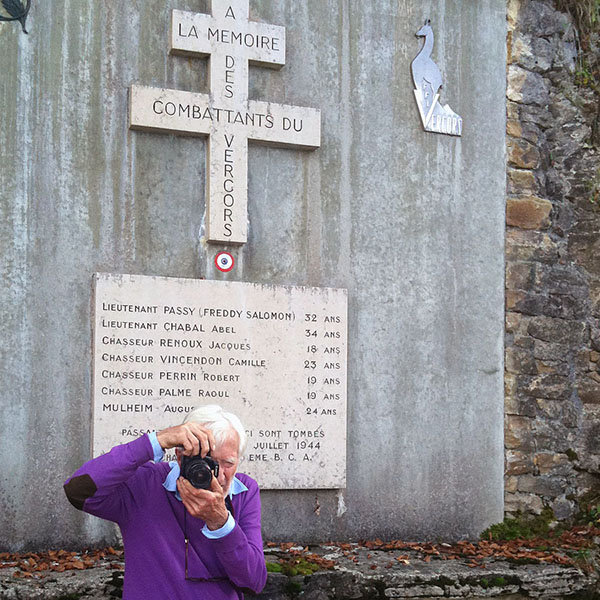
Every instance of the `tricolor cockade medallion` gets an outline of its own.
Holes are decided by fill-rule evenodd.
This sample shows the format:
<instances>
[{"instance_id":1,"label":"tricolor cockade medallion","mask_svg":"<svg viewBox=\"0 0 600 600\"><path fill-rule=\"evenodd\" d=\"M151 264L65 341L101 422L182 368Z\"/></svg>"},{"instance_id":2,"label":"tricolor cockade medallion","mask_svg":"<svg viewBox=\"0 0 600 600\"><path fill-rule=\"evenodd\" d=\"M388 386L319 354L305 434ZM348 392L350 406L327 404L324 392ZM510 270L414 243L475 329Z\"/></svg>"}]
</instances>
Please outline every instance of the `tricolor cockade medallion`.
<instances>
[{"instance_id":1,"label":"tricolor cockade medallion","mask_svg":"<svg viewBox=\"0 0 600 600\"><path fill-rule=\"evenodd\" d=\"M411 64L412 75L415 87L414 93L424 129L431 132L460 136L462 132L462 118L458 115L446 104L442 106L439 101L439 91L442 86L442 77L439 69L431 57L434 41L433 31L428 19L422 28L416 33L416 37L425 37L425 43Z\"/></svg>"}]
</instances>

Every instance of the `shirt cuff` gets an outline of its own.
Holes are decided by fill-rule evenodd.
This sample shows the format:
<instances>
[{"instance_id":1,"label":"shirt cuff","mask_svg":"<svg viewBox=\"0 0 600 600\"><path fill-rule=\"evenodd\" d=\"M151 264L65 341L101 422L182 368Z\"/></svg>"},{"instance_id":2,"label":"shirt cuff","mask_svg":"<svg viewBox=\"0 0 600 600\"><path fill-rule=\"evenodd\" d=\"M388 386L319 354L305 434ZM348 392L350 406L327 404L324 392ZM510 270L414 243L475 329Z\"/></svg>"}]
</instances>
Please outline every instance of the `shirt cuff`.
<instances>
[{"instance_id":1,"label":"shirt cuff","mask_svg":"<svg viewBox=\"0 0 600 600\"><path fill-rule=\"evenodd\" d=\"M219 539L224 537L230 533L234 529L235 525L235 521L230 512L228 518L224 525L220 528L216 530L212 530L208 529L207 525L205 524L201 532L209 539Z\"/></svg>"},{"instance_id":2,"label":"shirt cuff","mask_svg":"<svg viewBox=\"0 0 600 600\"><path fill-rule=\"evenodd\" d=\"M164 455L164 451L160 445L158 441L156 432L152 432L148 434L148 438L151 443L154 455L153 459L155 463L156 462L160 462Z\"/></svg>"}]
</instances>

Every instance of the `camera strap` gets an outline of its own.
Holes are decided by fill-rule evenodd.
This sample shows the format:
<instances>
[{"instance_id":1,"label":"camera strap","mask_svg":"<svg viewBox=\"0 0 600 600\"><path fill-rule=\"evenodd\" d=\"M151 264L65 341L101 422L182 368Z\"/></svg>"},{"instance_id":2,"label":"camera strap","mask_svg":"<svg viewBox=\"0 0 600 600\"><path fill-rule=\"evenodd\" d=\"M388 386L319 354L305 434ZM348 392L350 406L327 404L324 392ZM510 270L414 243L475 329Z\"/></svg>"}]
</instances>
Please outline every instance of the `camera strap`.
<instances>
[{"instance_id":1,"label":"camera strap","mask_svg":"<svg viewBox=\"0 0 600 600\"><path fill-rule=\"evenodd\" d=\"M235 518L234 510L233 508L233 504L230 495L226 495L225 499L225 503L226 507L233 517Z\"/></svg>"}]
</instances>

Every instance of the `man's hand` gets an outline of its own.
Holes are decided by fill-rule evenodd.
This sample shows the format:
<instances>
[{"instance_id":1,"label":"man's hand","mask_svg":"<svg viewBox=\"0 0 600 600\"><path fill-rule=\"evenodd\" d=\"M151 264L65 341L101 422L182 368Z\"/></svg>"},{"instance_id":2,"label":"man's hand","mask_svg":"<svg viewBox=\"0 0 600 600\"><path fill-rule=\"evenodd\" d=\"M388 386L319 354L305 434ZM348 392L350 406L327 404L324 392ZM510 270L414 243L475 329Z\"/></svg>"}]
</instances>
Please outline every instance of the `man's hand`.
<instances>
[{"instance_id":1,"label":"man's hand","mask_svg":"<svg viewBox=\"0 0 600 600\"><path fill-rule=\"evenodd\" d=\"M157 439L159 443L164 450L176 447L183 447L183 454L187 456L196 456L201 450L201 457L204 458L208 452L216 447L215 441L211 431L197 423L191 422L161 430L157 435Z\"/></svg>"},{"instance_id":2,"label":"man's hand","mask_svg":"<svg viewBox=\"0 0 600 600\"><path fill-rule=\"evenodd\" d=\"M226 522L230 514L226 508L223 490L217 479L213 476L210 490L194 488L187 480L181 477L177 480L177 488L187 511L194 517L202 519L206 524L209 530L215 530L221 528Z\"/></svg>"}]
</instances>

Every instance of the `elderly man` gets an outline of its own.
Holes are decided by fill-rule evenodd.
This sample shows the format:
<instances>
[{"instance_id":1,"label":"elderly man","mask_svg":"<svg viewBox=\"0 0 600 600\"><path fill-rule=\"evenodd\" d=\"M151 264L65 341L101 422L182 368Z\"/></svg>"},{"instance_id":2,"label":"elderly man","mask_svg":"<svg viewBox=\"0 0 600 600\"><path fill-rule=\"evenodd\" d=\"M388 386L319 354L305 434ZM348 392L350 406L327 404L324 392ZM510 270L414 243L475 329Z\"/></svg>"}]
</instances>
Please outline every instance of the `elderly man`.
<instances>
[{"instance_id":1,"label":"elderly man","mask_svg":"<svg viewBox=\"0 0 600 600\"><path fill-rule=\"evenodd\" d=\"M254 479L236 472L246 441L244 428L236 416L214 404L196 409L188 414L183 424L141 437L129 443L114 447L110 452L86 463L67 480L64 487L69 501L77 508L96 516L116 522L121 528L125 551L124 600L228 599L243 598L243 589L258 593L266 582L266 572L261 533L259 488ZM204 458L208 453L219 466L218 477L212 476L209 489L197 489L180 476L181 457L200 454ZM164 451L176 447L177 462L161 463Z\"/></svg>"}]
</instances>

